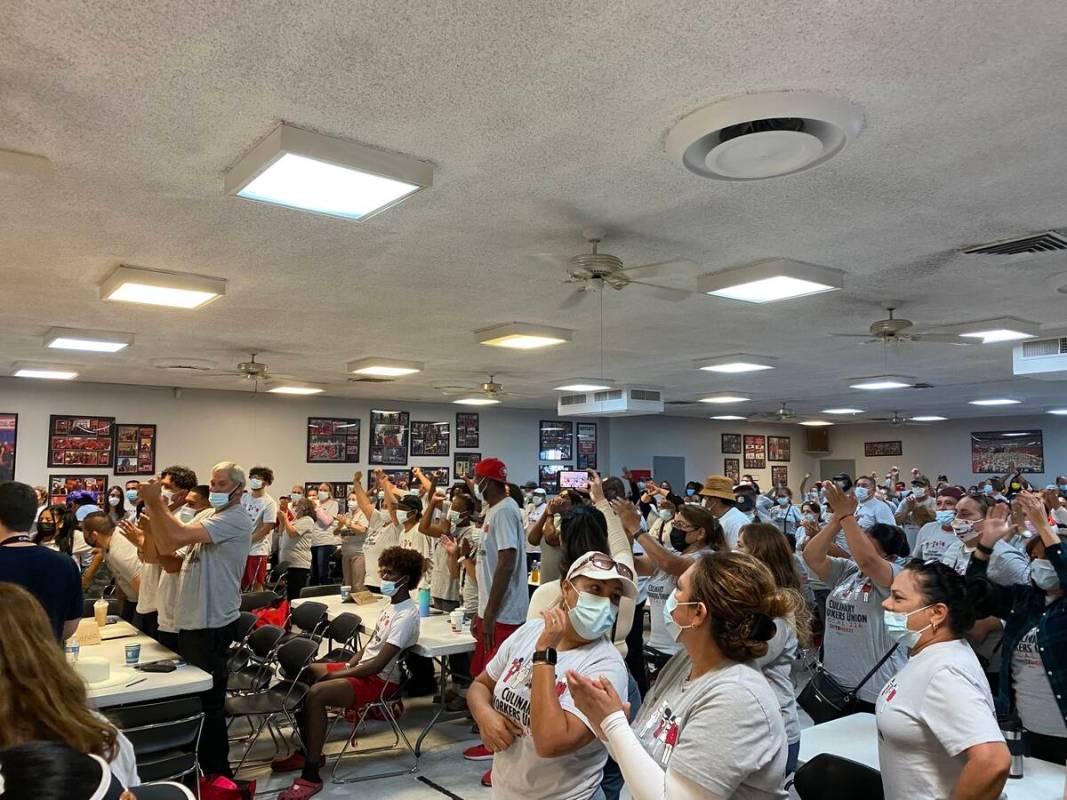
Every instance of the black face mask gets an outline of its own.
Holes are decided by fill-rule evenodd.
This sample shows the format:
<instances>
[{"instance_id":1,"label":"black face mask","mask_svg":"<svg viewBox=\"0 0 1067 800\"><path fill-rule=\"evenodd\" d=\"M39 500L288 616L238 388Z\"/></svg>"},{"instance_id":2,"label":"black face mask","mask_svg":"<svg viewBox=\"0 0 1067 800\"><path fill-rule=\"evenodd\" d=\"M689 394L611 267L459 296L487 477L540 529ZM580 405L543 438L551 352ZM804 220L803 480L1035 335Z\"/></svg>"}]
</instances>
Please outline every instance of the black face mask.
<instances>
[{"instance_id":1,"label":"black face mask","mask_svg":"<svg viewBox=\"0 0 1067 800\"><path fill-rule=\"evenodd\" d=\"M752 511L755 506L754 498L748 494L737 495L737 507L743 512L747 513Z\"/></svg>"},{"instance_id":2,"label":"black face mask","mask_svg":"<svg viewBox=\"0 0 1067 800\"><path fill-rule=\"evenodd\" d=\"M37 522L37 531L42 534L50 535L55 533L56 529L56 525L53 523L49 523Z\"/></svg>"},{"instance_id":3,"label":"black face mask","mask_svg":"<svg viewBox=\"0 0 1067 800\"><path fill-rule=\"evenodd\" d=\"M684 551L688 545L686 539L688 531L684 531L673 527L670 532L670 542L673 549L680 553Z\"/></svg>"}]
</instances>

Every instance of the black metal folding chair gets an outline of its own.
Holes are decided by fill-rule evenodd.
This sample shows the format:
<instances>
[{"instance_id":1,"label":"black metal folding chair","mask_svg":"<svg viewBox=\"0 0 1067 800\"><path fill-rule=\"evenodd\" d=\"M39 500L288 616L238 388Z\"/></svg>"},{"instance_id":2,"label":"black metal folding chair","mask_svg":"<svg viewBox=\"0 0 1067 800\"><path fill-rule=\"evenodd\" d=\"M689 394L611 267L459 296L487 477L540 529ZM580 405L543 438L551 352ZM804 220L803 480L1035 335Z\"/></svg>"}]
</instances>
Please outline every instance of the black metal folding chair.
<instances>
[{"instance_id":1,"label":"black metal folding chair","mask_svg":"<svg viewBox=\"0 0 1067 800\"><path fill-rule=\"evenodd\" d=\"M250 611L270 607L275 605L283 598L279 595L272 591L265 591L248 592L241 595L240 611Z\"/></svg>"},{"instance_id":2,"label":"black metal folding chair","mask_svg":"<svg viewBox=\"0 0 1067 800\"><path fill-rule=\"evenodd\" d=\"M884 800L884 792L879 771L867 766L832 754L822 753L802 765L796 772L793 787L802 800Z\"/></svg>"},{"instance_id":3,"label":"black metal folding chair","mask_svg":"<svg viewBox=\"0 0 1067 800\"><path fill-rule=\"evenodd\" d=\"M305 587L300 590L300 599L313 597L332 596L339 596L341 584L328 584L326 585L318 585Z\"/></svg>"},{"instance_id":4,"label":"black metal folding chair","mask_svg":"<svg viewBox=\"0 0 1067 800\"><path fill-rule=\"evenodd\" d=\"M318 602L304 602L299 605L293 605L286 627L297 627L301 633L287 633L283 638L283 643L298 636L321 641L322 635L328 624L327 608L326 604Z\"/></svg>"},{"instance_id":5,"label":"black metal folding chair","mask_svg":"<svg viewBox=\"0 0 1067 800\"><path fill-rule=\"evenodd\" d=\"M278 647L285 632L280 626L267 625L254 630L247 638L241 651L230 659L231 668L237 666L230 673L227 683L227 691L233 693L241 693L258 691L266 687L272 678L274 661Z\"/></svg>"},{"instance_id":6,"label":"black metal folding chair","mask_svg":"<svg viewBox=\"0 0 1067 800\"><path fill-rule=\"evenodd\" d=\"M128 790L136 800L196 800L197 795L180 783L168 782L156 782L142 785Z\"/></svg>"},{"instance_id":7,"label":"black metal folding chair","mask_svg":"<svg viewBox=\"0 0 1067 800\"><path fill-rule=\"evenodd\" d=\"M176 780L192 773L199 774L197 749L203 718L201 699L195 695L160 701L107 709L106 715L113 724L124 733L133 746L136 758L138 774L143 782Z\"/></svg>"},{"instance_id":8,"label":"black metal folding chair","mask_svg":"<svg viewBox=\"0 0 1067 800\"><path fill-rule=\"evenodd\" d=\"M325 630L324 635L328 642L328 651L326 655L316 660L320 662L331 663L349 661L361 647L360 631L362 620L358 614L343 612L335 617L329 624Z\"/></svg>"}]
</instances>

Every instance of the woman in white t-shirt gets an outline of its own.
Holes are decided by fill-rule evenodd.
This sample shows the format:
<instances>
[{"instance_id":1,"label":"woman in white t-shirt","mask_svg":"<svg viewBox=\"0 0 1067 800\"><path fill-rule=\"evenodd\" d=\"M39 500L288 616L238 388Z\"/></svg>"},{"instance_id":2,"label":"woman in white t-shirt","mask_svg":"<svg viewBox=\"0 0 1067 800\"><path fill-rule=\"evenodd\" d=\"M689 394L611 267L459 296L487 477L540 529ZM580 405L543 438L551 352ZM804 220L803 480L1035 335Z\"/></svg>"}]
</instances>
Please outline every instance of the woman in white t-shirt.
<instances>
[{"instance_id":1,"label":"woman in white t-shirt","mask_svg":"<svg viewBox=\"0 0 1067 800\"><path fill-rule=\"evenodd\" d=\"M315 522L316 526L311 539L311 563L309 579L309 585L317 585L329 583L329 569L330 561L339 543L336 533L337 517L339 509L338 503L332 496L330 484L322 483L317 490L315 508Z\"/></svg>"},{"instance_id":2,"label":"woman in white t-shirt","mask_svg":"<svg viewBox=\"0 0 1067 800\"><path fill-rule=\"evenodd\" d=\"M783 787L787 760L787 741L777 697L754 662L766 653L780 623L796 613L796 596L777 589L769 569L751 556L740 552L717 552L703 555L683 573L663 612L673 638L685 648L665 665L633 722L628 723L618 691L590 671L568 670L568 684L579 708L604 737L634 800L704 800L708 798L743 800L778 800L788 797Z\"/></svg>"},{"instance_id":3,"label":"woman in white t-shirt","mask_svg":"<svg viewBox=\"0 0 1067 800\"><path fill-rule=\"evenodd\" d=\"M619 694L626 694L628 681L623 657L607 638L614 624L621 597L635 598L637 593L630 569L604 553L591 551L572 564L562 585L561 604L519 627L504 642L468 691L468 704L486 748L494 753L492 771L493 797L530 800L586 800L598 796L607 754L592 725L575 705L564 677L569 671L598 676Z\"/></svg>"},{"instance_id":4,"label":"woman in white t-shirt","mask_svg":"<svg viewBox=\"0 0 1067 800\"><path fill-rule=\"evenodd\" d=\"M289 508L279 512L278 521L280 528L279 549L279 562L289 564L286 574L286 594L290 602L300 597L300 591L307 585L312 563L312 541L317 529L314 508L308 499L302 497L288 504ZM292 521L288 518L292 513Z\"/></svg>"},{"instance_id":5,"label":"woman in white t-shirt","mask_svg":"<svg viewBox=\"0 0 1067 800\"><path fill-rule=\"evenodd\" d=\"M911 653L908 662L883 686L876 703L880 771L887 800L970 798L998 798L1007 778L1011 759L999 727L990 688L975 653L963 637L978 617L989 613L981 608L991 600L988 584L982 579L966 579L941 562L911 561L894 579L889 597L884 601L885 623L891 638Z\"/></svg>"}]
</instances>

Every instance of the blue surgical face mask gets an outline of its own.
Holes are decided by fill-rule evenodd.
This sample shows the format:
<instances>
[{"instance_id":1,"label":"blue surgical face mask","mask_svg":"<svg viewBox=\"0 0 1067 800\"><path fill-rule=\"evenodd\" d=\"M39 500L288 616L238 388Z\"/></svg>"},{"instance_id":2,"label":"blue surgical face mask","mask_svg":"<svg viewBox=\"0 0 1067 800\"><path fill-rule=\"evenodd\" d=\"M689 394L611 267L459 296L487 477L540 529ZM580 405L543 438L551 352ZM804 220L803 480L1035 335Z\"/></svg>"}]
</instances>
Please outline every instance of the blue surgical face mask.
<instances>
[{"instance_id":1,"label":"blue surgical face mask","mask_svg":"<svg viewBox=\"0 0 1067 800\"><path fill-rule=\"evenodd\" d=\"M296 492L291 492L289 496L292 502L296 502L303 499L303 494Z\"/></svg>"},{"instance_id":2,"label":"blue surgical face mask","mask_svg":"<svg viewBox=\"0 0 1067 800\"><path fill-rule=\"evenodd\" d=\"M612 629L616 618L617 610L608 597L594 595L584 592L579 592L577 603L574 608L568 608L568 616L577 635L584 640L593 641L602 637Z\"/></svg>"},{"instance_id":3,"label":"blue surgical face mask","mask_svg":"<svg viewBox=\"0 0 1067 800\"><path fill-rule=\"evenodd\" d=\"M1067 484L1063 483L1058 483L1057 486L1058 490L1062 492L1067 492Z\"/></svg>"},{"instance_id":4,"label":"blue surgical face mask","mask_svg":"<svg viewBox=\"0 0 1067 800\"><path fill-rule=\"evenodd\" d=\"M398 524L404 524L407 520L408 516L408 512L405 510L396 510L395 513Z\"/></svg>"},{"instance_id":5,"label":"blue surgical face mask","mask_svg":"<svg viewBox=\"0 0 1067 800\"><path fill-rule=\"evenodd\" d=\"M178 518L183 524L187 524L192 521L196 513L195 509L185 504L178 512Z\"/></svg>"},{"instance_id":6,"label":"blue surgical face mask","mask_svg":"<svg viewBox=\"0 0 1067 800\"><path fill-rule=\"evenodd\" d=\"M985 495L991 495L995 492L991 485L985 485L982 490Z\"/></svg>"},{"instance_id":7,"label":"blue surgical face mask","mask_svg":"<svg viewBox=\"0 0 1067 800\"><path fill-rule=\"evenodd\" d=\"M380 585L380 591L383 596L392 597L396 595L401 585L406 582L406 578L402 578L400 582L386 579L382 579Z\"/></svg>"},{"instance_id":8,"label":"blue surgical face mask","mask_svg":"<svg viewBox=\"0 0 1067 800\"><path fill-rule=\"evenodd\" d=\"M696 490L694 487L690 487L685 490L686 491L686 495L687 497L691 497L695 495L696 494Z\"/></svg>"},{"instance_id":9,"label":"blue surgical face mask","mask_svg":"<svg viewBox=\"0 0 1067 800\"><path fill-rule=\"evenodd\" d=\"M1060 588L1060 583L1058 575L1055 569L1049 560L1045 559L1034 559L1031 563L1031 577L1035 585L1039 588L1046 591L1053 590Z\"/></svg>"},{"instance_id":10,"label":"blue surgical face mask","mask_svg":"<svg viewBox=\"0 0 1067 800\"><path fill-rule=\"evenodd\" d=\"M230 501L230 493L224 492L211 492L210 491L208 501L212 507L217 509L225 507Z\"/></svg>"},{"instance_id":11,"label":"blue surgical face mask","mask_svg":"<svg viewBox=\"0 0 1067 800\"><path fill-rule=\"evenodd\" d=\"M854 490L855 498L861 503L865 502L870 496L870 493L868 489L862 486L857 486Z\"/></svg>"},{"instance_id":12,"label":"blue surgical face mask","mask_svg":"<svg viewBox=\"0 0 1067 800\"><path fill-rule=\"evenodd\" d=\"M447 517L450 523L454 526L458 525L461 519L461 512L454 510L449 510Z\"/></svg>"},{"instance_id":13,"label":"blue surgical face mask","mask_svg":"<svg viewBox=\"0 0 1067 800\"><path fill-rule=\"evenodd\" d=\"M884 621L889 638L910 649L917 644L923 633L932 626L932 623L917 631L909 628L907 621L910 615L924 610L931 606L926 606L911 612L899 612L883 611Z\"/></svg>"},{"instance_id":14,"label":"blue surgical face mask","mask_svg":"<svg viewBox=\"0 0 1067 800\"><path fill-rule=\"evenodd\" d=\"M262 489L264 485L262 479L253 477L249 481L249 485L252 490L258 490Z\"/></svg>"},{"instance_id":15,"label":"blue surgical face mask","mask_svg":"<svg viewBox=\"0 0 1067 800\"><path fill-rule=\"evenodd\" d=\"M674 588L665 602L663 610L663 616L667 631L674 641L678 640L683 630L694 627L696 623L685 626L680 625L673 619L673 613L676 608L681 605L695 605L700 604L696 601L681 603L677 600L677 588Z\"/></svg>"},{"instance_id":16,"label":"blue surgical face mask","mask_svg":"<svg viewBox=\"0 0 1067 800\"><path fill-rule=\"evenodd\" d=\"M944 526L949 526L952 522L955 516L955 511L950 509L945 510L940 510L936 511L935 516L936 522Z\"/></svg>"},{"instance_id":17,"label":"blue surgical face mask","mask_svg":"<svg viewBox=\"0 0 1067 800\"><path fill-rule=\"evenodd\" d=\"M669 509L665 508L658 509L658 516L664 521L670 521L674 517L674 512Z\"/></svg>"},{"instance_id":18,"label":"blue surgical face mask","mask_svg":"<svg viewBox=\"0 0 1067 800\"><path fill-rule=\"evenodd\" d=\"M137 502L138 498L138 491L134 489L126 490L125 494L127 501L133 503Z\"/></svg>"},{"instance_id":19,"label":"blue surgical face mask","mask_svg":"<svg viewBox=\"0 0 1067 800\"><path fill-rule=\"evenodd\" d=\"M783 506L789 506L789 497L778 497L777 500L778 505Z\"/></svg>"}]
</instances>

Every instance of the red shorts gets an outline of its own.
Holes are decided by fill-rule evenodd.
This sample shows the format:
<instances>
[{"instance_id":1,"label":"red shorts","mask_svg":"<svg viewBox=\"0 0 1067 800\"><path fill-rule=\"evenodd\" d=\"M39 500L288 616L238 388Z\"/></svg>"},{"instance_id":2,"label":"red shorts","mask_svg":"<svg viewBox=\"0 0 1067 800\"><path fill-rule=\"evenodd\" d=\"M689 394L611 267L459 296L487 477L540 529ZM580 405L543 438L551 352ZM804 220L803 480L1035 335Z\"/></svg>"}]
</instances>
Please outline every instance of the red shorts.
<instances>
[{"instance_id":1,"label":"red shorts","mask_svg":"<svg viewBox=\"0 0 1067 800\"><path fill-rule=\"evenodd\" d=\"M357 711L364 706L379 700L384 688L387 697L394 693L397 684L391 682L387 684L377 675L363 677L346 677L352 688L354 695L354 700L350 708ZM346 662L339 662L326 664L328 673L339 671L348 667Z\"/></svg>"},{"instance_id":2,"label":"red shorts","mask_svg":"<svg viewBox=\"0 0 1067 800\"><path fill-rule=\"evenodd\" d=\"M495 638L493 650L488 652L483 643L483 620L476 616L471 627L471 634L476 639L476 643L471 662L471 677L475 678L483 672L488 663L492 659L500 645L518 629L521 625L511 625L497 622L495 626Z\"/></svg>"},{"instance_id":3,"label":"red shorts","mask_svg":"<svg viewBox=\"0 0 1067 800\"><path fill-rule=\"evenodd\" d=\"M253 556L249 555L246 559L244 574L242 578L242 590L247 591L258 585L264 584L267 570L268 556Z\"/></svg>"}]
</instances>

